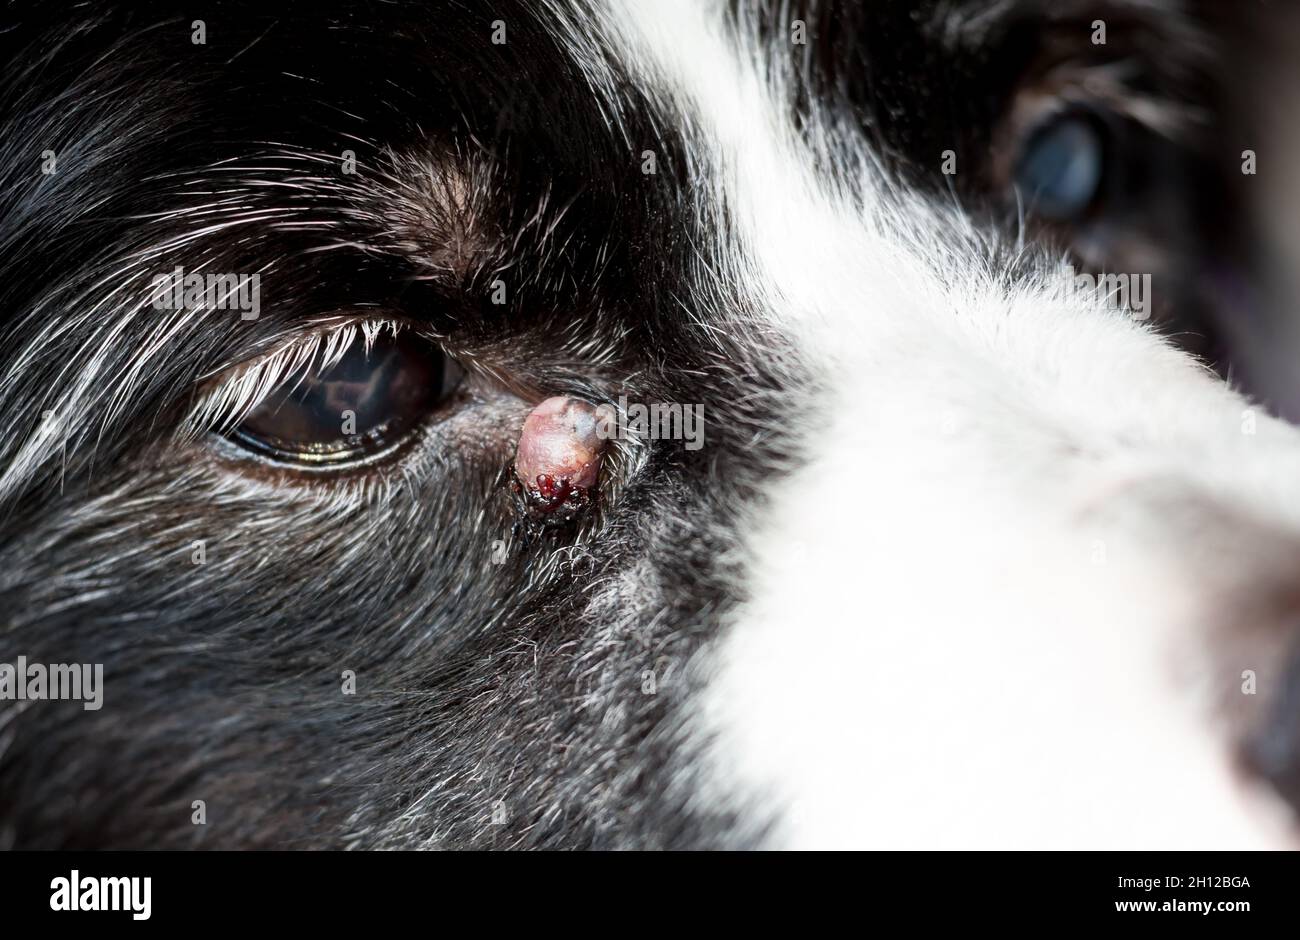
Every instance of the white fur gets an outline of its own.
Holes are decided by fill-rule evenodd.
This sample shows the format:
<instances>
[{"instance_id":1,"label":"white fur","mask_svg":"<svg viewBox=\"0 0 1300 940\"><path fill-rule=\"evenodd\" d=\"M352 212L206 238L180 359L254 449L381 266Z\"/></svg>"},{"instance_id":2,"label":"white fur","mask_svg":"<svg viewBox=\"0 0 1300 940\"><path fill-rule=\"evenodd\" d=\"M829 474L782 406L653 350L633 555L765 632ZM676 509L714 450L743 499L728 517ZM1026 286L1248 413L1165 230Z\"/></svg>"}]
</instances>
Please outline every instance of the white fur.
<instances>
[{"instance_id":1,"label":"white fur","mask_svg":"<svg viewBox=\"0 0 1300 940\"><path fill-rule=\"evenodd\" d=\"M1233 592L1271 589L1257 565L1261 531L1281 545L1300 545L1300 432L1258 414L1256 434L1242 433L1248 403L1129 318L1054 298L1047 274L1009 290L1001 287L960 215L879 189L869 155L835 155L871 194L857 211L845 186L813 176L809 151L792 134L776 96L723 34L720 14L689 0L628 1L617 17L636 58L653 63L719 147L702 179L715 180L740 229L736 257L717 259L800 344L829 390L813 407L805 466L772 490L771 505L754 517L752 597L705 668L710 692L698 727L713 738L718 793L747 793L754 811L778 816L772 844L796 847L1246 847L1284 844L1285 823L1273 806L1233 782L1210 694L1238 688L1240 671L1277 665L1207 654L1207 636L1231 617Z\"/></svg>"}]
</instances>

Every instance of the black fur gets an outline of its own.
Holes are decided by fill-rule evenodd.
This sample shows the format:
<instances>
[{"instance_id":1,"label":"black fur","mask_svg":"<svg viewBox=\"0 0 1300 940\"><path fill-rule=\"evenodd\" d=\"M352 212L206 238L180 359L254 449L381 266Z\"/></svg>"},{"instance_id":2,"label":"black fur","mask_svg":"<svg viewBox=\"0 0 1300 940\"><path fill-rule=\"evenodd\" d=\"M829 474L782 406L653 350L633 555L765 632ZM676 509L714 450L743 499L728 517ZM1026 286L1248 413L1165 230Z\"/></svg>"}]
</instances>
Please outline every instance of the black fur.
<instances>
[{"instance_id":1,"label":"black fur","mask_svg":"<svg viewBox=\"0 0 1300 940\"><path fill-rule=\"evenodd\" d=\"M525 6L439 4L219 5L183 16L145 4L48 22L26 10L5 35L3 256L5 461L12 462L50 408L66 415L66 444L6 481L0 585L7 611L0 660L105 663L105 707L97 713L65 701L4 710L0 794L4 844L21 847L312 846L585 846L701 844L716 839L726 823L686 806L691 760L673 719L690 692L688 661L728 602L729 523L781 446L775 438L751 446L777 384L779 350L740 329L724 337L702 326L732 302L695 247L715 237L685 176L684 120L659 109L609 60L606 87L591 87L549 22ZM520 542L501 476L522 414L517 400L486 394L430 432L420 473L363 489L344 507L276 477L250 490L208 443L174 444L171 437L201 378L244 360L310 316L363 308L431 325L453 349L540 391L708 404L708 449L654 448L589 530L566 543ZM140 308L151 277L175 267L263 272L263 318L248 324L223 311L190 318L159 338L161 313ZM449 205L439 174L454 167L471 192L464 206ZM487 301L495 277L510 287L505 311ZM39 153L57 151L59 172L40 176ZM191 45L191 17L206 20L207 45ZM90 386L69 405L58 400L77 376ZM339 154L355 149L359 173L342 175ZM206 800L208 825L192 825L192 800ZM494 540L511 540L505 565L492 564ZM207 540L207 564L191 564L194 539ZM508 43L490 43L494 18L507 23ZM357 673L357 694L341 694L343 669ZM642 151L656 151L658 174L642 174ZM656 694L642 693L644 672L655 671Z\"/></svg>"}]
</instances>

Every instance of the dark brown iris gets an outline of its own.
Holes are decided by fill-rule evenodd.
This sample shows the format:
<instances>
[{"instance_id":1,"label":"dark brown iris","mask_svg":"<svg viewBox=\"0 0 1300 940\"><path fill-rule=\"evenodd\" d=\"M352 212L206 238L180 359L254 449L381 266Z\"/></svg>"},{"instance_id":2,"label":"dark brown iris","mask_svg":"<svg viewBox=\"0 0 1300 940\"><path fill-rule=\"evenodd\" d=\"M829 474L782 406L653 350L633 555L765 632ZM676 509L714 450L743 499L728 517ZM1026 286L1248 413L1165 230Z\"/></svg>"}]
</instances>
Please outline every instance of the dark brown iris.
<instances>
[{"instance_id":1,"label":"dark brown iris","mask_svg":"<svg viewBox=\"0 0 1300 940\"><path fill-rule=\"evenodd\" d=\"M312 465L345 463L381 453L403 440L454 388L454 367L441 351L417 337L401 334L379 337L368 350L358 337L335 364L323 369L318 360L290 376L242 422L233 435L237 443L278 460Z\"/></svg>"}]
</instances>

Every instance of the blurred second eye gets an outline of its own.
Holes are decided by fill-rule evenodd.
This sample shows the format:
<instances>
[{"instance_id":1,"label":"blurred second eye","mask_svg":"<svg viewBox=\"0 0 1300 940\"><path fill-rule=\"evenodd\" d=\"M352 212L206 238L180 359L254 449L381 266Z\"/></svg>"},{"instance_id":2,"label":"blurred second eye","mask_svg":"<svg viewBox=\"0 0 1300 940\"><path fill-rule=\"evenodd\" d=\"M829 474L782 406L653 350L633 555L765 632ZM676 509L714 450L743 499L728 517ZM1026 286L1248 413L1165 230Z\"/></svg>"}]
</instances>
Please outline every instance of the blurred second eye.
<instances>
[{"instance_id":1,"label":"blurred second eye","mask_svg":"<svg viewBox=\"0 0 1300 940\"><path fill-rule=\"evenodd\" d=\"M1099 124L1087 115L1070 113L1055 118L1041 126L1030 135L1022 149L1015 167L1014 182L1030 212L1048 220L1065 223L1079 220L1095 206L1101 193L1105 170L1106 150Z\"/></svg>"}]
</instances>

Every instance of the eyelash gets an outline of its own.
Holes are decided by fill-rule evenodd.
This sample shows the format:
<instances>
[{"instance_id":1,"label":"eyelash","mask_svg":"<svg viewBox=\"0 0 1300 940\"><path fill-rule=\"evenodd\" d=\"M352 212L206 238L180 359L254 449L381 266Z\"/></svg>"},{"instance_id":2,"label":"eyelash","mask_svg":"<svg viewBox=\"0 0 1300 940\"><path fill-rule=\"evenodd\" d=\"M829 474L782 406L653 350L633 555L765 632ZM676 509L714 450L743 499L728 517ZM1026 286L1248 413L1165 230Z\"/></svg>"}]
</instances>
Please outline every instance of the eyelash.
<instances>
[{"instance_id":1,"label":"eyelash","mask_svg":"<svg viewBox=\"0 0 1300 940\"><path fill-rule=\"evenodd\" d=\"M253 412L293 374L302 373L315 361L321 369L335 365L359 337L368 352L385 332L394 337L411 327L399 321L385 317L320 324L315 331L296 338L279 349L208 382L198 399L181 424L180 435L183 439L194 440L208 433L228 434Z\"/></svg>"}]
</instances>

